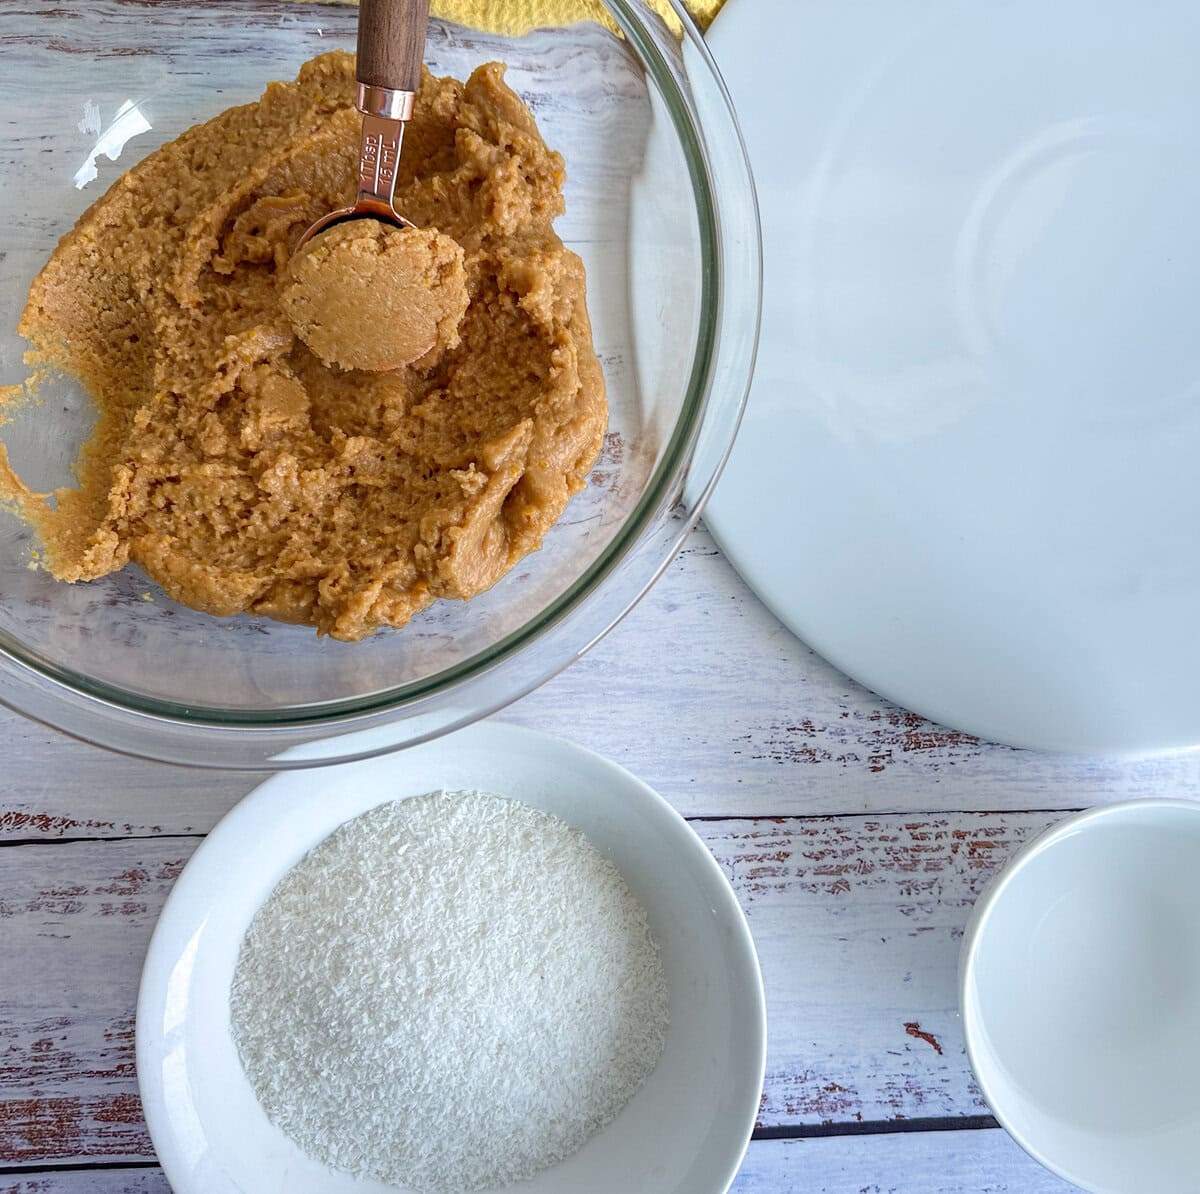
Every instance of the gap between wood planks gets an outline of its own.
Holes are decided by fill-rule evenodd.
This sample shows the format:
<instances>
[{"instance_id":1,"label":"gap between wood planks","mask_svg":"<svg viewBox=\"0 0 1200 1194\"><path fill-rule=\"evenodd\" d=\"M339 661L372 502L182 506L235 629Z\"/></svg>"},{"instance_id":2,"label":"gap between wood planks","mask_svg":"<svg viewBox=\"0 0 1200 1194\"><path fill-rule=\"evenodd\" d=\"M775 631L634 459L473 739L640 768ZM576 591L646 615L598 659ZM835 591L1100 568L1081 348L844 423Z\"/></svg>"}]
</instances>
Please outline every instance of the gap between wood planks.
<instances>
[{"instance_id":1,"label":"gap between wood planks","mask_svg":"<svg viewBox=\"0 0 1200 1194\"><path fill-rule=\"evenodd\" d=\"M964 1117L920 1118L838 1124L802 1125L791 1127L774 1127L755 1129L752 1140L782 1140L827 1138L848 1136L891 1135L925 1132L948 1132L968 1130L998 1130L998 1124L991 1116L962 1116ZM160 1168L156 1160L137 1161L37 1163L29 1166L17 1165L0 1165L0 1177L35 1177L41 1174L98 1171L151 1170Z\"/></svg>"},{"instance_id":2,"label":"gap between wood planks","mask_svg":"<svg viewBox=\"0 0 1200 1194\"><path fill-rule=\"evenodd\" d=\"M1067 816L1091 806L1080 806L1076 808L1029 808L996 810L992 809L957 808L941 810L924 810L888 809L839 813L774 813L698 814L684 817L689 822L757 821L796 822L887 819L891 817L901 817L915 821L924 818L945 818L955 816L1021 816L1030 815Z\"/></svg>"},{"instance_id":3,"label":"gap between wood planks","mask_svg":"<svg viewBox=\"0 0 1200 1194\"><path fill-rule=\"evenodd\" d=\"M1005 815L1018 816L1030 815L1069 816L1082 811L1088 806L1073 808L1034 808L995 810L985 809L964 809L915 811L895 809L816 814L760 813L701 814L684 817L690 823L707 823L747 821L767 821L776 823L881 819L891 817L903 817L917 819L928 817ZM148 840L160 841L179 840L203 840L209 833L133 833L118 835L85 835L50 837L0 837L0 848L21 846L90 843L109 843Z\"/></svg>"},{"instance_id":4,"label":"gap between wood planks","mask_svg":"<svg viewBox=\"0 0 1200 1194\"><path fill-rule=\"evenodd\" d=\"M206 833L144 833L140 834L108 835L87 835L52 837L0 838L0 848L16 846L34 846L91 843L115 843L135 841L201 840L209 835Z\"/></svg>"},{"instance_id":5,"label":"gap between wood planks","mask_svg":"<svg viewBox=\"0 0 1200 1194\"><path fill-rule=\"evenodd\" d=\"M160 1170L160 1162L156 1160L125 1160L120 1161L70 1162L55 1163L35 1162L28 1166L16 1165L0 1165L0 1177L36 1178L43 1174L101 1171Z\"/></svg>"},{"instance_id":6,"label":"gap between wood planks","mask_svg":"<svg viewBox=\"0 0 1200 1194\"><path fill-rule=\"evenodd\" d=\"M945 1132L967 1130L990 1130L999 1128L997 1121L990 1115L916 1118L901 1118L886 1120L833 1122L829 1123L769 1126L756 1128L752 1135L752 1140L773 1140L806 1139L874 1135L891 1135L921 1132Z\"/></svg>"}]
</instances>

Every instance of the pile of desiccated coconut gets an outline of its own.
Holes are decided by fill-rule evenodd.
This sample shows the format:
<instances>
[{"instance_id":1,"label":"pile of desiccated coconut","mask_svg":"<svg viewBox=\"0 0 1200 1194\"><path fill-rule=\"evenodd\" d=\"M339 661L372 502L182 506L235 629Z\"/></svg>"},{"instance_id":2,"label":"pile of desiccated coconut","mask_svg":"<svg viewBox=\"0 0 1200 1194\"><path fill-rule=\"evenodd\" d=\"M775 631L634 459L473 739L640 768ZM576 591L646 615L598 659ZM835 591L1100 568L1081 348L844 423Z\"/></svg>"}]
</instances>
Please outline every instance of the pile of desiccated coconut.
<instances>
[{"instance_id":1,"label":"pile of desiccated coconut","mask_svg":"<svg viewBox=\"0 0 1200 1194\"><path fill-rule=\"evenodd\" d=\"M268 1116L313 1157L356 1175L432 1191L480 1190L523 1179L570 1154L617 1114L655 1067L664 1045L669 1005L662 966L642 908L612 864L563 821L518 802L484 794L442 792L383 805L343 825L289 872L254 918L241 950L231 991L233 1032L247 1074Z\"/></svg>"}]
</instances>

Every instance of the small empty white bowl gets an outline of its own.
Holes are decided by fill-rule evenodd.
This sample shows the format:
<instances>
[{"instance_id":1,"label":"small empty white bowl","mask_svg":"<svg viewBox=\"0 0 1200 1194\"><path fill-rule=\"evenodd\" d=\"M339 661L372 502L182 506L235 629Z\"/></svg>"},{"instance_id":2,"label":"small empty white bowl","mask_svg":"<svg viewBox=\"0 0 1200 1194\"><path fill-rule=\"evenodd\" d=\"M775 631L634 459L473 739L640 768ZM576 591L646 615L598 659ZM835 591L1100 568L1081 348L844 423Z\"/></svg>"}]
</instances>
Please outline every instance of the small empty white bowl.
<instances>
[{"instance_id":1,"label":"small empty white bowl","mask_svg":"<svg viewBox=\"0 0 1200 1194\"><path fill-rule=\"evenodd\" d=\"M526 729L493 721L372 761L277 775L250 794L214 830L185 867L162 911L145 962L137 1012L137 1066L144 1111L160 1161L175 1194L407 1194L401 1188L336 1172L305 1154L266 1117L245 1075L230 1033L229 988L242 938L254 914L287 871L340 824L382 803L435 790L479 789L520 800L575 825L612 861L643 905L662 957L670 994L670 1022L664 1053L656 1069L620 1114L571 1157L504 1191L522 1194L724 1194L737 1172L754 1125L762 1084L765 1055L765 1009L757 957L743 913L719 864L683 818L659 795L627 771L582 748Z\"/></svg>"},{"instance_id":2,"label":"small empty white bowl","mask_svg":"<svg viewBox=\"0 0 1200 1194\"><path fill-rule=\"evenodd\" d=\"M980 1087L995 1116L1022 1147L1048 1168L1094 1194L1186 1194L1200 1190L1200 802L1156 798L1096 808L1063 821L1022 850L980 898L964 936L959 994L968 1054Z\"/></svg>"}]
</instances>

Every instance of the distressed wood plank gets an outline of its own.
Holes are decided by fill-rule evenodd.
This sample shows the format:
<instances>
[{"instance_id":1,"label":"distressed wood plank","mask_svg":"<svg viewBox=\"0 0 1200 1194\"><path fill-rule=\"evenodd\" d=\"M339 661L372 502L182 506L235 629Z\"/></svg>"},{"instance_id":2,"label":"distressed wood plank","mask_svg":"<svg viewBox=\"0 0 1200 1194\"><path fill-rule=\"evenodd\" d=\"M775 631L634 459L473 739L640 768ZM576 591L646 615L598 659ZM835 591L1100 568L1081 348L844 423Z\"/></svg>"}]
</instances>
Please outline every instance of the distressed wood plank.
<instances>
[{"instance_id":1,"label":"distressed wood plank","mask_svg":"<svg viewBox=\"0 0 1200 1194\"><path fill-rule=\"evenodd\" d=\"M171 1194L171 1189L160 1169L136 1169L96 1170L31 1173L27 1176L13 1177L0 1177L0 1194Z\"/></svg>"},{"instance_id":2,"label":"distressed wood plank","mask_svg":"<svg viewBox=\"0 0 1200 1194\"><path fill-rule=\"evenodd\" d=\"M753 1141L730 1194L964 1194L1065 1194L1074 1188L1039 1167L999 1130L894 1134L781 1141ZM159 1170L94 1171L43 1173L16 1178L0 1178L0 1194L169 1194L169 1187Z\"/></svg>"},{"instance_id":3,"label":"distressed wood plank","mask_svg":"<svg viewBox=\"0 0 1200 1194\"><path fill-rule=\"evenodd\" d=\"M1074 759L989 745L935 726L875 697L840 674L787 632L749 592L701 529L642 604L586 657L501 716L574 739L622 763L663 793L685 815L820 814L869 811L936 812L957 809L1068 808L1145 795L1186 794L1200 789L1200 752L1127 760ZM188 771L114 756L2 712L6 793L0 800L0 838L205 832L262 777Z\"/></svg>"},{"instance_id":4,"label":"distressed wood plank","mask_svg":"<svg viewBox=\"0 0 1200 1194\"><path fill-rule=\"evenodd\" d=\"M942 728L879 698L845 677L785 629L748 590L701 527L663 579L622 625L577 665L511 708L504 716L565 734L622 762L662 792L687 815L774 813L778 815L969 809L1065 808L1154 794L1191 792L1200 787L1200 751L1131 759L1086 759L1011 749Z\"/></svg>"},{"instance_id":5,"label":"distressed wood plank","mask_svg":"<svg viewBox=\"0 0 1200 1194\"><path fill-rule=\"evenodd\" d=\"M704 821L694 823L733 882L754 931L763 965L771 1027L767 1078L759 1121L770 1127L980 1114L984 1109L970 1076L957 1021L955 979L960 931L979 888L1011 851L1054 819L1054 814L951 814L933 817L902 816ZM0 973L0 1163L35 1164L49 1160L152 1159L137 1100L133 1060L133 1016L140 963L162 900L199 839L149 838L0 848L0 917L8 955L22 960Z\"/></svg>"},{"instance_id":6,"label":"distressed wood plank","mask_svg":"<svg viewBox=\"0 0 1200 1194\"><path fill-rule=\"evenodd\" d=\"M994 1130L914 1133L798 1140L753 1142L730 1194L1008 1194L1067 1194L1076 1188L1047 1172L1018 1148L1002 1131Z\"/></svg>"},{"instance_id":7,"label":"distressed wood plank","mask_svg":"<svg viewBox=\"0 0 1200 1194\"><path fill-rule=\"evenodd\" d=\"M767 1072L759 1120L766 1127L986 1114L987 1110L970 1074L957 1011L957 963L963 925L982 887L1014 850L1057 818L1055 814L1034 814L859 817L803 820L707 822L697 826L734 885L754 934L763 970L770 1026Z\"/></svg>"},{"instance_id":8,"label":"distressed wood plank","mask_svg":"<svg viewBox=\"0 0 1200 1194\"><path fill-rule=\"evenodd\" d=\"M0 970L0 1164L85 1159L140 1160L153 1158L137 1095L134 1056L134 1016L140 968L149 936L169 888L197 843L196 839L161 839L148 851L145 840L10 847L0 850L0 918L7 956L20 961Z\"/></svg>"}]
</instances>

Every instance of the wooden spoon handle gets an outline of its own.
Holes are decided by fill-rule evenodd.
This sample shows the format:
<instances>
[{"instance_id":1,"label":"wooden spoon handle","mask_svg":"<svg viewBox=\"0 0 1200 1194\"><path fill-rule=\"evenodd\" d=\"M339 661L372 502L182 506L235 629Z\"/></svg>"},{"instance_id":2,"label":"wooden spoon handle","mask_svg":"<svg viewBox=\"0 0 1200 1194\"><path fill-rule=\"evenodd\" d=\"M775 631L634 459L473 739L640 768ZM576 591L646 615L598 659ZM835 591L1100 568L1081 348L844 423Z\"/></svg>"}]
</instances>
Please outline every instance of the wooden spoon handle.
<instances>
[{"instance_id":1,"label":"wooden spoon handle","mask_svg":"<svg viewBox=\"0 0 1200 1194\"><path fill-rule=\"evenodd\" d=\"M416 92L420 82L428 22L429 0L360 0L359 8L356 77L359 83L374 87L411 92Z\"/></svg>"}]
</instances>

